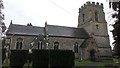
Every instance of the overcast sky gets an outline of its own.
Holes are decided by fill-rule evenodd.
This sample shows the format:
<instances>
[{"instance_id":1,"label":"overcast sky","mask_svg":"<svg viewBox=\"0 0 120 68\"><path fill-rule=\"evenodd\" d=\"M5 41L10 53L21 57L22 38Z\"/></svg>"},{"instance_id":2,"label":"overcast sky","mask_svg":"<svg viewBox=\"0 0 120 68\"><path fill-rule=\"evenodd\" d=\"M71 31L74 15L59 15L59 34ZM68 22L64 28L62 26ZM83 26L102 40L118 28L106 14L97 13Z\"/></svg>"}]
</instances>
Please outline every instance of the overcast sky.
<instances>
[{"instance_id":1,"label":"overcast sky","mask_svg":"<svg viewBox=\"0 0 120 68\"><path fill-rule=\"evenodd\" d=\"M5 17L5 22L7 25L8 26L10 22L10 20L13 20L13 23L16 24L21 24L26 25L27 23L31 23L35 26L44 26L45 21L47 21L48 24L54 25L58 25L67 26L76 27L78 23L78 10L82 5L88 1L88 0L4 0L3 2L5 7L4 11ZM93 1L102 3L106 3L106 0L89 0L89 1Z\"/></svg>"},{"instance_id":2,"label":"overcast sky","mask_svg":"<svg viewBox=\"0 0 120 68\"><path fill-rule=\"evenodd\" d=\"M5 9L4 8L3 12L5 15L5 23L7 26L8 27L10 23L11 19L12 20L14 24L18 24L25 25L28 23L32 23L32 25L37 26L41 26L43 27L45 22L47 21L48 24L53 25L57 25L73 27L77 27L78 21L78 12L79 12L78 10L82 5L88 1L95 2L99 2L104 4L104 10L106 14L107 17L108 13L108 3L106 1L108 0L3 0L3 2ZM113 28L111 27L109 27L109 30ZM108 19L108 17L105 18ZM111 35L110 35L111 37L113 36Z\"/></svg>"}]
</instances>

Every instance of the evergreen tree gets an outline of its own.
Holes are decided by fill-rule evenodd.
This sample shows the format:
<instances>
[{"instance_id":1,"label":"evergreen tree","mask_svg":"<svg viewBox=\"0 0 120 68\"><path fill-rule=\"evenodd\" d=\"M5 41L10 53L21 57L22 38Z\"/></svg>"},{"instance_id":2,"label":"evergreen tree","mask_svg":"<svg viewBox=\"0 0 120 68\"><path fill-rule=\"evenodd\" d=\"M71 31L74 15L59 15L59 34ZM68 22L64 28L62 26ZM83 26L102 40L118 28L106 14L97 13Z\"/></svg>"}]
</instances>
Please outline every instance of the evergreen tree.
<instances>
[{"instance_id":1,"label":"evergreen tree","mask_svg":"<svg viewBox=\"0 0 120 68\"><path fill-rule=\"evenodd\" d=\"M113 36L115 41L113 42L115 54L116 55L120 57L120 1L118 2L109 2L109 7L111 8L112 7L114 11L117 11L118 13L119 14L116 13L112 15L113 18L117 18L118 20L118 22L117 20L113 26L114 27L113 32L112 30Z\"/></svg>"}]
</instances>

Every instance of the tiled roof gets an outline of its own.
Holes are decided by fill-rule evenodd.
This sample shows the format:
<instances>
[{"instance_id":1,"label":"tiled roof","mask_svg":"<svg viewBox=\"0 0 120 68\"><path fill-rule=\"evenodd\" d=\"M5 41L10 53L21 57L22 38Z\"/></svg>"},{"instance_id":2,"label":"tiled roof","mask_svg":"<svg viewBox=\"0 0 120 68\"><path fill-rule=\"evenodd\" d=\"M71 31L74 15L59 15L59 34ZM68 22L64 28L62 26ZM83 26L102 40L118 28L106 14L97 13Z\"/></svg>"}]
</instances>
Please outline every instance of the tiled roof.
<instances>
[{"instance_id":1,"label":"tiled roof","mask_svg":"<svg viewBox=\"0 0 120 68\"><path fill-rule=\"evenodd\" d=\"M14 24L10 24L10 25L6 33L6 34L10 34L23 35L38 35L44 33L44 28L43 27L29 26L22 25Z\"/></svg>"},{"instance_id":2,"label":"tiled roof","mask_svg":"<svg viewBox=\"0 0 120 68\"><path fill-rule=\"evenodd\" d=\"M45 26L47 27L47 31L48 35L52 37L52 36L57 37L68 37L79 38L86 39L84 38L89 38L89 36L87 32L82 28L78 28L68 27L62 26L50 25ZM40 35L44 35L44 28L46 27L41 27L31 26L19 25L15 24L11 24L8 29L6 33L6 35L14 34L19 35L36 35L34 36Z\"/></svg>"},{"instance_id":3,"label":"tiled roof","mask_svg":"<svg viewBox=\"0 0 120 68\"><path fill-rule=\"evenodd\" d=\"M85 38L83 39L88 38L89 38L89 36L87 32L82 28L81 28L67 27L63 26L49 25L47 25L48 33L50 36L57 36L68 37L81 38Z\"/></svg>"},{"instance_id":4,"label":"tiled roof","mask_svg":"<svg viewBox=\"0 0 120 68\"><path fill-rule=\"evenodd\" d=\"M88 45L88 41L89 40L85 39L80 46L82 48L86 48Z\"/></svg>"}]
</instances>

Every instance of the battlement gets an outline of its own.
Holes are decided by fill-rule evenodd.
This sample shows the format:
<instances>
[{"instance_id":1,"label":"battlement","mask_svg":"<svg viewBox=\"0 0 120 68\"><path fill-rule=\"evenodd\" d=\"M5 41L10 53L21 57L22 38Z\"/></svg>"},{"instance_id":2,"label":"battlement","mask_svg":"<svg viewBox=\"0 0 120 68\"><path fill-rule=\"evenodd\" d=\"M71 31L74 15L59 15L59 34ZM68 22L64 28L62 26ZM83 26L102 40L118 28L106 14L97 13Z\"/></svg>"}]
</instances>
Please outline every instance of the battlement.
<instances>
[{"instance_id":1,"label":"battlement","mask_svg":"<svg viewBox=\"0 0 120 68\"><path fill-rule=\"evenodd\" d=\"M87 7L88 6L95 6L99 7L103 9L103 3L95 2L91 2L90 1L86 2L83 6L80 7L82 8L79 8L79 12L83 9Z\"/></svg>"}]
</instances>

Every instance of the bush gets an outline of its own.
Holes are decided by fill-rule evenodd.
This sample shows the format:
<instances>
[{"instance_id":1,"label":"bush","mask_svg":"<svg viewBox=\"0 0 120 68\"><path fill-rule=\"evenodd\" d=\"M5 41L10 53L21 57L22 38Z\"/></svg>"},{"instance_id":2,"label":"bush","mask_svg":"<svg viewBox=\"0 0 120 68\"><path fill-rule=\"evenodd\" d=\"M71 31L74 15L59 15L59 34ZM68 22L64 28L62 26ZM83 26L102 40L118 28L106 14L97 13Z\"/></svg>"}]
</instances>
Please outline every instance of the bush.
<instances>
[{"instance_id":1,"label":"bush","mask_svg":"<svg viewBox=\"0 0 120 68\"><path fill-rule=\"evenodd\" d=\"M11 50L10 61L10 67L18 67L16 68L21 67L25 64L25 63L27 60L27 58L28 50Z\"/></svg>"}]
</instances>

